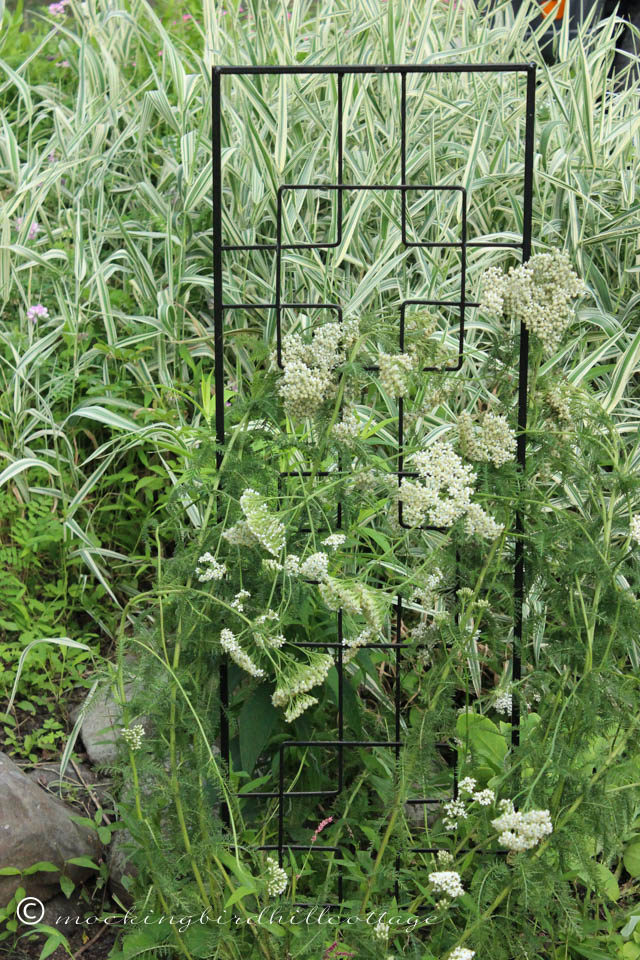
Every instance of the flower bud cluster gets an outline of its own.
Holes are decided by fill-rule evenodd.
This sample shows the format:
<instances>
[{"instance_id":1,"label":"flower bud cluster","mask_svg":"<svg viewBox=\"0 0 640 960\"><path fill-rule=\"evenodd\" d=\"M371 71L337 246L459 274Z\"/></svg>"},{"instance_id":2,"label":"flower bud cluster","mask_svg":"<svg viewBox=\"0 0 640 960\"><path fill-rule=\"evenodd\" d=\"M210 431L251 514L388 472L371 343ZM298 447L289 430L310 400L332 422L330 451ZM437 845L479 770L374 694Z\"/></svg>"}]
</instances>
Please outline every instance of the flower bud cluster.
<instances>
[{"instance_id":1,"label":"flower bud cluster","mask_svg":"<svg viewBox=\"0 0 640 960\"><path fill-rule=\"evenodd\" d=\"M373 930L373 935L376 940L381 941L387 941L389 937L390 933L390 924L386 923L379 919L376 925Z\"/></svg>"},{"instance_id":2,"label":"flower bud cluster","mask_svg":"<svg viewBox=\"0 0 640 960\"><path fill-rule=\"evenodd\" d=\"M403 397L408 391L408 380L415 367L415 361L413 356L407 353L399 354L388 354L380 352L378 356L379 375L381 384L386 393L395 398Z\"/></svg>"},{"instance_id":3,"label":"flower bud cluster","mask_svg":"<svg viewBox=\"0 0 640 960\"><path fill-rule=\"evenodd\" d=\"M640 544L640 513L633 515L631 520L630 529L630 535L631 539Z\"/></svg>"},{"instance_id":4,"label":"flower bud cluster","mask_svg":"<svg viewBox=\"0 0 640 960\"><path fill-rule=\"evenodd\" d=\"M306 694L295 698L291 703L285 712L285 722L292 722L295 720L307 709L318 702L317 698Z\"/></svg>"},{"instance_id":5,"label":"flower bud cluster","mask_svg":"<svg viewBox=\"0 0 640 960\"><path fill-rule=\"evenodd\" d=\"M275 707L285 707L296 697L308 692L314 687L323 683L334 663L333 657L329 653L318 654L310 653L308 663L304 664L297 663L291 675L277 687L272 696L272 702Z\"/></svg>"},{"instance_id":6,"label":"flower bud cluster","mask_svg":"<svg viewBox=\"0 0 640 960\"><path fill-rule=\"evenodd\" d=\"M358 648L372 642L374 631L369 627L363 630L354 638L348 639L344 637L342 644L346 649L343 654L343 663L347 663L351 661L355 655Z\"/></svg>"},{"instance_id":7,"label":"flower bud cluster","mask_svg":"<svg viewBox=\"0 0 640 960\"><path fill-rule=\"evenodd\" d=\"M587 292L587 288L572 269L568 255L557 250L552 253L537 254L520 266L510 268L507 275L496 267L488 268L483 277L483 293L480 300L481 309L490 315L499 316L503 314L517 323L522 323L541 340L545 352L548 356L556 349L571 320L572 301Z\"/></svg>"},{"instance_id":8,"label":"flower bud cluster","mask_svg":"<svg viewBox=\"0 0 640 960\"><path fill-rule=\"evenodd\" d=\"M454 859L453 855L447 850L442 849L437 851L437 859L440 864L445 866L449 865L453 863Z\"/></svg>"},{"instance_id":9,"label":"flower bud cluster","mask_svg":"<svg viewBox=\"0 0 640 960\"><path fill-rule=\"evenodd\" d=\"M533 810L526 813L516 812L512 800L502 800L499 805L503 812L501 816L491 821L492 826L499 832L499 842L508 849L520 852L533 848L547 835L552 833L553 829L549 810Z\"/></svg>"},{"instance_id":10,"label":"flower bud cluster","mask_svg":"<svg viewBox=\"0 0 640 960\"><path fill-rule=\"evenodd\" d=\"M248 487L240 498L240 506L245 515L248 526L252 534L258 539L262 546L276 557L285 545L285 528L283 523L270 514L265 499L256 491Z\"/></svg>"},{"instance_id":11,"label":"flower bud cluster","mask_svg":"<svg viewBox=\"0 0 640 960\"><path fill-rule=\"evenodd\" d=\"M264 677L265 673L263 669L257 667L246 652L242 649L233 632L227 628L223 628L220 635L220 643L222 650L228 654L235 663L252 676L258 678Z\"/></svg>"},{"instance_id":12,"label":"flower bud cluster","mask_svg":"<svg viewBox=\"0 0 640 960\"><path fill-rule=\"evenodd\" d=\"M462 947L456 947L448 956L447 960L473 960L473 957L475 957L476 953L475 951Z\"/></svg>"},{"instance_id":13,"label":"flower bud cluster","mask_svg":"<svg viewBox=\"0 0 640 960\"><path fill-rule=\"evenodd\" d=\"M322 582L328 577L328 555L324 552L318 552L309 556L300 566L299 571L301 575L309 579Z\"/></svg>"},{"instance_id":14,"label":"flower bud cluster","mask_svg":"<svg viewBox=\"0 0 640 960\"><path fill-rule=\"evenodd\" d=\"M375 631L380 631L383 626L383 618L381 600L377 600L375 591L359 582L343 582L328 576L319 586L320 593L327 606L332 610L342 609L345 613L355 616L362 616L368 625Z\"/></svg>"},{"instance_id":15,"label":"flower bud cluster","mask_svg":"<svg viewBox=\"0 0 640 960\"><path fill-rule=\"evenodd\" d=\"M338 441L348 446L352 444L360 435L361 426L360 422L352 410L347 410L343 415L342 420L333 425L331 431L331 435Z\"/></svg>"},{"instance_id":16,"label":"flower bud cluster","mask_svg":"<svg viewBox=\"0 0 640 960\"><path fill-rule=\"evenodd\" d=\"M229 543L234 546L243 547L253 547L259 542L257 537L253 534L246 520L241 520L234 525L223 532L222 536Z\"/></svg>"}]
</instances>

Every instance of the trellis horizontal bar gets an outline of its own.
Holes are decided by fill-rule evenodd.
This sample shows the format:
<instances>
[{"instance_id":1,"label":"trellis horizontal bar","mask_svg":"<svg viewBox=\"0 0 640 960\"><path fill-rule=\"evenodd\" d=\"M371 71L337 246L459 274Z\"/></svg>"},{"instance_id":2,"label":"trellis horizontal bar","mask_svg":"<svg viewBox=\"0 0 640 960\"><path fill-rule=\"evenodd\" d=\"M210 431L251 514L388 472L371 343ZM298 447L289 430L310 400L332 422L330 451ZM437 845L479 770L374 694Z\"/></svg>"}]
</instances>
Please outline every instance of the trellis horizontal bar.
<instances>
[{"instance_id":1,"label":"trellis horizontal bar","mask_svg":"<svg viewBox=\"0 0 640 960\"><path fill-rule=\"evenodd\" d=\"M444 64L365 65L293 65L289 66L267 65L221 65L212 67L213 74L232 75L294 75L317 74L333 75L368 74L386 74L459 73L524 72L535 71L536 63L470 64L448 62Z\"/></svg>"}]
</instances>

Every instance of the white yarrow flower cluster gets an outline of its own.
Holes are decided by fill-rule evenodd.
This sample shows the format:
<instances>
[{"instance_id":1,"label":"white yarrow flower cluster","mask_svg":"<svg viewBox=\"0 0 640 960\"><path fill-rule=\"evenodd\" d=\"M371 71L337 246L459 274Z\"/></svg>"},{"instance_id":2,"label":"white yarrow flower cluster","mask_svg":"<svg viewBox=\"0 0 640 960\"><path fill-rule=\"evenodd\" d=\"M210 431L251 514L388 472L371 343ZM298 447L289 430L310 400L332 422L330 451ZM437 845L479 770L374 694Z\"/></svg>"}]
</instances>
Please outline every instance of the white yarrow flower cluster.
<instances>
[{"instance_id":1,"label":"white yarrow flower cluster","mask_svg":"<svg viewBox=\"0 0 640 960\"><path fill-rule=\"evenodd\" d=\"M271 514L263 497L255 490L247 488L240 498L240 505L252 534L258 539L262 546L276 557L285 545L285 529L284 524Z\"/></svg>"},{"instance_id":2,"label":"white yarrow flower cluster","mask_svg":"<svg viewBox=\"0 0 640 960\"><path fill-rule=\"evenodd\" d=\"M233 600L230 605L236 610L240 613L244 612L244 601L251 597L251 593L245 589L241 589L235 596Z\"/></svg>"},{"instance_id":3,"label":"white yarrow flower cluster","mask_svg":"<svg viewBox=\"0 0 640 960\"><path fill-rule=\"evenodd\" d=\"M453 855L447 850L442 849L437 851L437 859L440 864L445 866L449 865L453 863L454 859Z\"/></svg>"},{"instance_id":4,"label":"white yarrow flower cluster","mask_svg":"<svg viewBox=\"0 0 640 960\"><path fill-rule=\"evenodd\" d=\"M502 800L499 805L503 811L501 816L491 821L492 826L499 832L499 841L501 845L511 850L519 852L533 848L547 835L552 833L553 829L549 810L534 810L524 813L515 811L512 800Z\"/></svg>"},{"instance_id":5,"label":"white yarrow flower cluster","mask_svg":"<svg viewBox=\"0 0 640 960\"><path fill-rule=\"evenodd\" d=\"M317 698L314 697L307 694L294 698L287 710L285 712L285 722L292 722L298 718L304 711L318 702Z\"/></svg>"},{"instance_id":6,"label":"white yarrow flower cluster","mask_svg":"<svg viewBox=\"0 0 640 960\"><path fill-rule=\"evenodd\" d=\"M342 420L334 424L331 430L331 435L340 442L350 446L360 435L360 422L352 410L347 410L343 415Z\"/></svg>"},{"instance_id":7,"label":"white yarrow flower cluster","mask_svg":"<svg viewBox=\"0 0 640 960\"><path fill-rule=\"evenodd\" d=\"M328 555L323 552L318 552L309 556L300 566L299 571L301 575L309 579L322 582L328 577Z\"/></svg>"},{"instance_id":8,"label":"white yarrow flower cluster","mask_svg":"<svg viewBox=\"0 0 640 960\"><path fill-rule=\"evenodd\" d=\"M390 933L390 924L379 920L374 928L373 933L375 939L379 941L387 941Z\"/></svg>"},{"instance_id":9,"label":"white yarrow flower cluster","mask_svg":"<svg viewBox=\"0 0 640 960\"><path fill-rule=\"evenodd\" d=\"M507 690L502 691L497 695L494 703L494 707L497 712L503 714L511 715L512 707L512 693Z\"/></svg>"},{"instance_id":10,"label":"white yarrow flower cluster","mask_svg":"<svg viewBox=\"0 0 640 960\"><path fill-rule=\"evenodd\" d=\"M195 573L200 575L198 577L199 582L205 582L213 580L221 580L224 576L227 570L226 565L218 563L211 553L207 552L198 558L200 563L207 563L209 566L205 569L196 566Z\"/></svg>"},{"instance_id":11,"label":"white yarrow flower cluster","mask_svg":"<svg viewBox=\"0 0 640 960\"><path fill-rule=\"evenodd\" d=\"M124 728L120 734L132 751L136 751L140 749L142 745L142 740L145 735L145 731L142 724L137 724L130 728Z\"/></svg>"},{"instance_id":12,"label":"white yarrow flower cluster","mask_svg":"<svg viewBox=\"0 0 640 960\"><path fill-rule=\"evenodd\" d=\"M448 956L447 960L471 960L476 955L475 951L462 947L456 947Z\"/></svg>"},{"instance_id":13,"label":"white yarrow flower cluster","mask_svg":"<svg viewBox=\"0 0 640 960\"><path fill-rule=\"evenodd\" d=\"M395 398L403 397L408 392L408 379L414 368L415 364L414 358L409 354L393 354L379 353L378 360L380 381L386 393Z\"/></svg>"},{"instance_id":14,"label":"white yarrow flower cluster","mask_svg":"<svg viewBox=\"0 0 640 960\"><path fill-rule=\"evenodd\" d=\"M630 529L630 533L631 539L640 544L640 513L633 515L631 520Z\"/></svg>"},{"instance_id":15,"label":"white yarrow flower cluster","mask_svg":"<svg viewBox=\"0 0 640 960\"><path fill-rule=\"evenodd\" d=\"M528 330L539 338L547 355L556 349L571 320L572 300L588 291L573 269L567 254L556 250L552 253L537 254L520 266L510 268L507 275L496 267L488 268L483 277L483 293L480 299L480 308L490 315L499 316L504 314L517 323L523 322Z\"/></svg>"},{"instance_id":16,"label":"white yarrow flower cluster","mask_svg":"<svg viewBox=\"0 0 640 960\"><path fill-rule=\"evenodd\" d=\"M484 806L488 806L495 802L495 794L493 790L489 788L485 788L484 790L477 792L473 794L473 799L481 805Z\"/></svg>"},{"instance_id":17,"label":"white yarrow flower cluster","mask_svg":"<svg viewBox=\"0 0 640 960\"><path fill-rule=\"evenodd\" d=\"M443 825L446 830L452 831L458 828L458 819L468 819L468 814L464 802L458 798L444 803L443 807L446 815L443 819Z\"/></svg>"},{"instance_id":18,"label":"white yarrow flower cluster","mask_svg":"<svg viewBox=\"0 0 640 960\"><path fill-rule=\"evenodd\" d=\"M459 873L455 871L441 871L439 872L433 872L429 874L429 880L433 885L435 892L447 894L450 898L454 898L464 895L464 890Z\"/></svg>"},{"instance_id":19,"label":"white yarrow flower cluster","mask_svg":"<svg viewBox=\"0 0 640 960\"><path fill-rule=\"evenodd\" d=\"M273 858L267 856L266 861L267 868L266 871L267 888L268 896L273 897L278 896L284 892L288 884L288 877L286 873Z\"/></svg>"},{"instance_id":20,"label":"white yarrow flower cluster","mask_svg":"<svg viewBox=\"0 0 640 960\"><path fill-rule=\"evenodd\" d=\"M223 651L227 653L235 663L252 676L256 678L260 678L264 677L265 673L263 669L257 667L246 652L242 649L233 632L227 628L223 628L220 635L220 643Z\"/></svg>"},{"instance_id":21,"label":"white yarrow flower cluster","mask_svg":"<svg viewBox=\"0 0 640 960\"><path fill-rule=\"evenodd\" d=\"M281 681L272 696L273 706L288 709L295 698L307 693L314 687L323 683L334 663L332 654L310 654L310 661L305 664L296 664L292 675Z\"/></svg>"},{"instance_id":22,"label":"white yarrow flower cluster","mask_svg":"<svg viewBox=\"0 0 640 960\"><path fill-rule=\"evenodd\" d=\"M515 434L511 429L505 416L488 411L484 414L480 426L475 424L469 412L465 411L458 416L457 429L461 450L468 459L491 462L498 467L515 458L517 443Z\"/></svg>"},{"instance_id":23,"label":"white yarrow flower cluster","mask_svg":"<svg viewBox=\"0 0 640 960\"><path fill-rule=\"evenodd\" d=\"M423 451L413 455L410 459L414 463L421 482L413 482L404 478L400 484L399 497L403 505L403 520L411 526L424 524L427 519L433 526L450 527L461 517L466 515L466 527L468 532L492 540L504 529L479 506L471 502L476 474L469 465L465 465L449 442L436 442Z\"/></svg>"},{"instance_id":24,"label":"white yarrow flower cluster","mask_svg":"<svg viewBox=\"0 0 640 960\"><path fill-rule=\"evenodd\" d=\"M335 550L340 546L344 544L346 540L346 535L339 533L330 534L326 539L322 541L322 545L330 548Z\"/></svg>"},{"instance_id":25,"label":"white yarrow flower cluster","mask_svg":"<svg viewBox=\"0 0 640 960\"><path fill-rule=\"evenodd\" d=\"M363 630L354 638L344 638L342 644L346 649L343 654L343 663L349 663L356 654L358 648L372 642L373 636L373 630L369 627Z\"/></svg>"},{"instance_id":26,"label":"white yarrow flower cluster","mask_svg":"<svg viewBox=\"0 0 640 960\"><path fill-rule=\"evenodd\" d=\"M344 357L340 347L341 330L338 324L330 323L318 329L312 338L311 343L305 343L299 334L289 334L284 338L282 355L283 367L283 376L280 389L286 411L293 419L302 419L313 416L335 389L334 370Z\"/></svg>"},{"instance_id":27,"label":"white yarrow flower cluster","mask_svg":"<svg viewBox=\"0 0 640 960\"><path fill-rule=\"evenodd\" d=\"M475 791L477 781L471 777L466 777L461 779L459 784L458 789L460 793L466 793L470 795Z\"/></svg>"}]
</instances>

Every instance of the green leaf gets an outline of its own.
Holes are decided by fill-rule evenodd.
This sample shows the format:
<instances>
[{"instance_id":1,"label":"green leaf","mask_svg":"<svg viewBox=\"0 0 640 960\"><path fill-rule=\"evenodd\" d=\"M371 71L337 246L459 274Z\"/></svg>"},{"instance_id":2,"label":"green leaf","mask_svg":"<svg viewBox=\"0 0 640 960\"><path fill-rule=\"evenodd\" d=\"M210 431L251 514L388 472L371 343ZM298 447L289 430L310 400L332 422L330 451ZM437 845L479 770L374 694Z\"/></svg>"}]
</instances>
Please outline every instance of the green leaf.
<instances>
[{"instance_id":1,"label":"green leaf","mask_svg":"<svg viewBox=\"0 0 640 960\"><path fill-rule=\"evenodd\" d=\"M466 713L459 716L457 722L457 729L458 735L464 742L468 739L472 750L482 759L492 766L497 771L501 771L503 767L503 762L508 749L505 737L501 735L497 726L486 716L470 713Z\"/></svg>"},{"instance_id":2,"label":"green leaf","mask_svg":"<svg viewBox=\"0 0 640 960\"><path fill-rule=\"evenodd\" d=\"M634 878L640 878L640 839L636 839L626 847L623 856L623 861L626 871Z\"/></svg>"},{"instance_id":3,"label":"green leaf","mask_svg":"<svg viewBox=\"0 0 640 960\"><path fill-rule=\"evenodd\" d=\"M8 876L19 875L23 872L17 868L13 867L2 867L0 870L0 876Z\"/></svg>"},{"instance_id":4,"label":"green leaf","mask_svg":"<svg viewBox=\"0 0 640 960\"><path fill-rule=\"evenodd\" d=\"M225 903L225 910L240 900L241 900L246 896L254 895L256 892L255 888L243 885L237 888Z\"/></svg>"},{"instance_id":5,"label":"green leaf","mask_svg":"<svg viewBox=\"0 0 640 960\"><path fill-rule=\"evenodd\" d=\"M272 703L270 694L266 686L259 686L254 693L244 704L238 719L240 750L243 769L250 774L253 770L257 759L268 741L277 719L278 713Z\"/></svg>"},{"instance_id":6,"label":"green leaf","mask_svg":"<svg viewBox=\"0 0 640 960\"><path fill-rule=\"evenodd\" d=\"M75 884L70 878L65 875L61 875L60 880L60 886L67 899L70 897L72 893L75 888Z\"/></svg>"},{"instance_id":7,"label":"green leaf","mask_svg":"<svg viewBox=\"0 0 640 960\"><path fill-rule=\"evenodd\" d=\"M30 866L23 871L24 876L29 875L39 872L58 872L60 868L51 862L43 861L34 864Z\"/></svg>"},{"instance_id":8,"label":"green leaf","mask_svg":"<svg viewBox=\"0 0 640 960\"><path fill-rule=\"evenodd\" d=\"M634 932L635 928L640 922L640 914L636 915L632 915L625 926L620 932L623 937L630 937Z\"/></svg>"}]
</instances>

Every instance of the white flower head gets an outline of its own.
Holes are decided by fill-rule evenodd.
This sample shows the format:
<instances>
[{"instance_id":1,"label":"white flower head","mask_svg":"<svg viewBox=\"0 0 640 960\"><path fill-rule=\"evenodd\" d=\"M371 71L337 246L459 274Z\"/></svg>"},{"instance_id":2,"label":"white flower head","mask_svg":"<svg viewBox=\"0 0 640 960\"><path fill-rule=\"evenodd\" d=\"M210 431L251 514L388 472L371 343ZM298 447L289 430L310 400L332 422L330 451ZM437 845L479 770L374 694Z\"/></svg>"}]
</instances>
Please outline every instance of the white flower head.
<instances>
[{"instance_id":1,"label":"white flower head","mask_svg":"<svg viewBox=\"0 0 640 960\"><path fill-rule=\"evenodd\" d=\"M267 856L266 861L267 868L266 871L267 888L268 896L273 897L278 896L284 892L288 884L288 877L286 873L273 858Z\"/></svg>"},{"instance_id":2,"label":"white flower head","mask_svg":"<svg viewBox=\"0 0 640 960\"><path fill-rule=\"evenodd\" d=\"M142 724L137 724L130 728L126 728L121 731L121 735L132 751L136 751L140 749L142 745L142 740L145 735L145 731Z\"/></svg>"},{"instance_id":3,"label":"white flower head","mask_svg":"<svg viewBox=\"0 0 640 960\"><path fill-rule=\"evenodd\" d=\"M199 562L209 564L205 569L196 566L195 572L200 575L198 577L199 582L205 582L213 580L221 580L227 572L226 564L220 564L208 551L199 557Z\"/></svg>"},{"instance_id":4,"label":"white flower head","mask_svg":"<svg viewBox=\"0 0 640 960\"><path fill-rule=\"evenodd\" d=\"M465 893L461 880L460 874L455 871L438 871L429 874L429 880L432 884L436 893L443 893L452 898L460 897Z\"/></svg>"},{"instance_id":5,"label":"white flower head","mask_svg":"<svg viewBox=\"0 0 640 960\"><path fill-rule=\"evenodd\" d=\"M501 801L500 805L504 812L501 816L491 821L492 826L499 832L499 841L502 846L514 851L521 852L535 847L544 837L553 831L549 810L534 810L523 813L514 810L512 801Z\"/></svg>"},{"instance_id":6,"label":"white flower head","mask_svg":"<svg viewBox=\"0 0 640 960\"><path fill-rule=\"evenodd\" d=\"M265 674L264 670L258 667L241 647L235 636L231 630L227 628L223 628L220 635L220 644L223 651L228 654L233 661L250 675L256 678L262 678Z\"/></svg>"}]
</instances>

